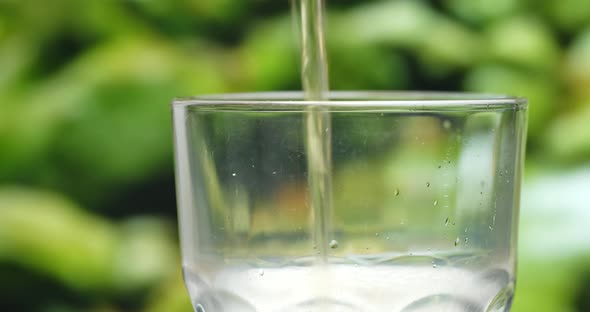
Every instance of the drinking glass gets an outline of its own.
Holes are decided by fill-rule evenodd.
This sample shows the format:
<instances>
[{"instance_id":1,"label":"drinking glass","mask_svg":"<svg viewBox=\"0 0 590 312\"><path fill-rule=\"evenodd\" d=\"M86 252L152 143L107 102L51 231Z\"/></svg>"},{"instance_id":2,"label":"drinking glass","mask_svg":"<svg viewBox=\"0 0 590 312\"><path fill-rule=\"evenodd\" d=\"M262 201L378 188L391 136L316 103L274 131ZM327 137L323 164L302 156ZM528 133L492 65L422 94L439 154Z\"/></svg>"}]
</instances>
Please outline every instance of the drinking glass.
<instances>
[{"instance_id":1,"label":"drinking glass","mask_svg":"<svg viewBox=\"0 0 590 312\"><path fill-rule=\"evenodd\" d=\"M300 92L225 95L179 99L173 102L178 210L184 279L196 312L383 312L454 311L460 312L509 311L514 291L519 200L526 132L526 100L514 97L456 93L332 92L329 101L304 101ZM310 131L310 125L317 117L323 120L319 137ZM329 199L318 206L315 195ZM317 156L327 161L319 168Z\"/></svg>"}]
</instances>

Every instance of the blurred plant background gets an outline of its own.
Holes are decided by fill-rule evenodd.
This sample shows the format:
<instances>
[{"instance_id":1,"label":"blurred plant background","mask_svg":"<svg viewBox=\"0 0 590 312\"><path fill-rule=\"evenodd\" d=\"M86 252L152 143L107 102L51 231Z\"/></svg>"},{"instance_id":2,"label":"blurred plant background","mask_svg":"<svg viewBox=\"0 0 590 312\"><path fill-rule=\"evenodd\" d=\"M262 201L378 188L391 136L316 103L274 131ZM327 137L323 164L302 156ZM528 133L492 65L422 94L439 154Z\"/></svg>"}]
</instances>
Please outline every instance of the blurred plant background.
<instances>
[{"instance_id":1,"label":"blurred plant background","mask_svg":"<svg viewBox=\"0 0 590 312\"><path fill-rule=\"evenodd\" d=\"M77 311L137 311L156 312L192 311L181 280L177 239L169 101L176 96L225 92L300 89L298 53L288 0L0 0L0 287L2 311L72 312ZM367 0L329 1L329 50L332 89L377 89L456 90L507 93L528 97L531 101L527 168L521 220L519 279L514 312L590 311L590 74L590 3L586 0L437 0L425 1Z\"/></svg>"}]
</instances>

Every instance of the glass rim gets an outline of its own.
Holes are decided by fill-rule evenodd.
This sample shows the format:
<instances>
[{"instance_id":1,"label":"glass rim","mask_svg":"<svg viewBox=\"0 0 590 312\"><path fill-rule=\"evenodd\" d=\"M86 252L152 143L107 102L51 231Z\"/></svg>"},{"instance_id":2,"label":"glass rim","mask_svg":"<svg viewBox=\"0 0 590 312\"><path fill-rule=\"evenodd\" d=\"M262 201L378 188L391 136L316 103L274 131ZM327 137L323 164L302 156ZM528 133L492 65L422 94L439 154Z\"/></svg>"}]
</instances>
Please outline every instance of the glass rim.
<instances>
[{"instance_id":1,"label":"glass rim","mask_svg":"<svg viewBox=\"0 0 590 312\"><path fill-rule=\"evenodd\" d=\"M172 107L192 107L228 110L255 110L259 109L278 111L294 109L298 110L308 107L354 109L400 109L416 111L428 110L487 110L510 109L528 109L528 100L521 97L483 93L455 92L430 91L329 91L329 100L317 101L305 100L303 91L279 91L272 92L234 93L218 94L176 98L172 103Z\"/></svg>"}]
</instances>

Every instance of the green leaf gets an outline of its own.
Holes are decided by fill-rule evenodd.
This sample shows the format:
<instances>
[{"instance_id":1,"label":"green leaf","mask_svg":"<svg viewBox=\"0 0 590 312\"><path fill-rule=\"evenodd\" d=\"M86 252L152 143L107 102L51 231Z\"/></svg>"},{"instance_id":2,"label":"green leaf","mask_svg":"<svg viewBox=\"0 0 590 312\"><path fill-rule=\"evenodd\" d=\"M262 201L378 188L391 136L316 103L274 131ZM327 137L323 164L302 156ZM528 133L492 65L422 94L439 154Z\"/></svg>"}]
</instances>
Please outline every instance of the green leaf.
<instances>
[{"instance_id":1,"label":"green leaf","mask_svg":"<svg viewBox=\"0 0 590 312\"><path fill-rule=\"evenodd\" d=\"M112 281L112 263L117 243L117 234L115 228L104 220L86 214L72 203L58 195L15 188L1 188L0 193L0 259L17 263L27 268L53 277L74 289L83 290L108 288Z\"/></svg>"},{"instance_id":2,"label":"green leaf","mask_svg":"<svg viewBox=\"0 0 590 312\"><path fill-rule=\"evenodd\" d=\"M505 18L506 16L518 11L528 2L524 0L498 0L494 1L484 0L448 0L444 2L445 6L452 12L464 20L474 23L481 24L494 20Z\"/></svg>"},{"instance_id":3,"label":"green leaf","mask_svg":"<svg viewBox=\"0 0 590 312\"><path fill-rule=\"evenodd\" d=\"M546 141L548 145L548 150L562 161L569 161L576 160L581 162L587 160L590 155L590 98L586 100L585 105L580 105L580 107L574 111L559 117L551 126L546 136Z\"/></svg>"},{"instance_id":4,"label":"green leaf","mask_svg":"<svg viewBox=\"0 0 590 312\"><path fill-rule=\"evenodd\" d=\"M524 71L516 70L510 67L495 65L487 65L476 68L466 76L465 89L469 91L477 92L503 94L518 96L529 99L529 136L534 139L539 139L541 133L546 127L546 123L552 118L553 114L560 105L559 96L559 85L550 77L544 75L534 74Z\"/></svg>"},{"instance_id":5,"label":"green leaf","mask_svg":"<svg viewBox=\"0 0 590 312\"><path fill-rule=\"evenodd\" d=\"M560 60L560 49L556 37L548 26L540 19L528 16L520 16L502 20L491 25L486 31L486 36L489 46L489 53L493 60L499 61L534 70L549 72L553 72L557 67Z\"/></svg>"},{"instance_id":6,"label":"green leaf","mask_svg":"<svg viewBox=\"0 0 590 312\"><path fill-rule=\"evenodd\" d=\"M572 89L572 91L578 94L585 94L590 96L590 28L588 28L577 36L566 54L565 64L564 68L568 83Z\"/></svg>"}]
</instances>

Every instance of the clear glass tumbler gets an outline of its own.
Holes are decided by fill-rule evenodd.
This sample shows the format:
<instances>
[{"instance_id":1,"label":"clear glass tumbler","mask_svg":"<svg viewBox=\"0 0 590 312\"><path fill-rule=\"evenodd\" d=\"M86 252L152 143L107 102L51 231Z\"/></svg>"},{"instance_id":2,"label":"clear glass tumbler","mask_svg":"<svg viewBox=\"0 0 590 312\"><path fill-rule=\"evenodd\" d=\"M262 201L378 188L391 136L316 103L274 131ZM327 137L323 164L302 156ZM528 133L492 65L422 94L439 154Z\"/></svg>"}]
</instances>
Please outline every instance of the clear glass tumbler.
<instances>
[{"instance_id":1,"label":"clear glass tumbler","mask_svg":"<svg viewBox=\"0 0 590 312\"><path fill-rule=\"evenodd\" d=\"M467 94L438 93L334 92L326 102L305 102L299 93L238 94L176 100L173 105L175 136L177 191L184 277L195 310L199 312L339 312L454 311L460 312L509 311L514 291L519 201L526 131L526 101L520 98ZM322 118L320 135L314 138L310 126L318 117ZM326 199L317 205L317 195Z\"/></svg>"}]
</instances>

